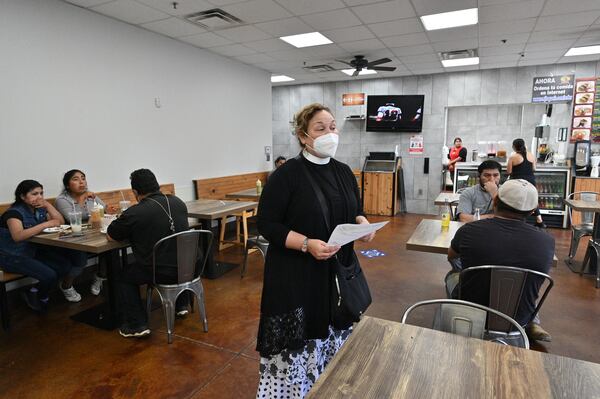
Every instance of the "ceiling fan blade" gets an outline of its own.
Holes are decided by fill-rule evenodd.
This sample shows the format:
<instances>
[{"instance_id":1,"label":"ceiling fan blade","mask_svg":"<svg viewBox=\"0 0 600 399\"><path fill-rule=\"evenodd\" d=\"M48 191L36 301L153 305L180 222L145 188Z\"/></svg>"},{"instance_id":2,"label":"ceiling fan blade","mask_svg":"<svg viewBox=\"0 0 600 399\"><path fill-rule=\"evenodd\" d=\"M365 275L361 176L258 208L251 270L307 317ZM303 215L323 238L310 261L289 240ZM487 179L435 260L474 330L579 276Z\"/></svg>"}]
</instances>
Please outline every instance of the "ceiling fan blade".
<instances>
[{"instance_id":1,"label":"ceiling fan blade","mask_svg":"<svg viewBox=\"0 0 600 399\"><path fill-rule=\"evenodd\" d=\"M396 70L396 67L386 67L380 66L382 67L374 67L370 68L370 69L378 71L392 71Z\"/></svg>"},{"instance_id":2,"label":"ceiling fan blade","mask_svg":"<svg viewBox=\"0 0 600 399\"><path fill-rule=\"evenodd\" d=\"M349 62L342 60L335 59L335 61L348 65L352 67L354 67L354 65L353 65Z\"/></svg>"},{"instance_id":3,"label":"ceiling fan blade","mask_svg":"<svg viewBox=\"0 0 600 399\"><path fill-rule=\"evenodd\" d=\"M356 69L352 75L354 78L354 76L358 76L360 71L359 69Z\"/></svg>"},{"instance_id":4,"label":"ceiling fan blade","mask_svg":"<svg viewBox=\"0 0 600 399\"><path fill-rule=\"evenodd\" d=\"M372 66L379 65L384 63L391 62L392 60L388 58L382 58L368 63L367 66L367 68L371 68Z\"/></svg>"}]
</instances>

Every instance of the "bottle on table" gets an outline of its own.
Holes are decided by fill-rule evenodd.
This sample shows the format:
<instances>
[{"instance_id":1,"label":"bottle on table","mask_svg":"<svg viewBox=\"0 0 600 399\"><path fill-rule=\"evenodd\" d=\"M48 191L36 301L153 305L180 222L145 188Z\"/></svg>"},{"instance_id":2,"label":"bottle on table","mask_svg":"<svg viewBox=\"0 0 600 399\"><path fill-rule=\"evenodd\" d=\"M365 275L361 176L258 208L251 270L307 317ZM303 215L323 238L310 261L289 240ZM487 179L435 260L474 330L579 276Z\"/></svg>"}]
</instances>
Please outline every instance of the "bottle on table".
<instances>
[{"instance_id":1,"label":"bottle on table","mask_svg":"<svg viewBox=\"0 0 600 399\"><path fill-rule=\"evenodd\" d=\"M473 217L474 215L474 220L479 221L477 220L481 220L480 211L480 209L479 208L475 208L474 214Z\"/></svg>"},{"instance_id":2,"label":"bottle on table","mask_svg":"<svg viewBox=\"0 0 600 399\"><path fill-rule=\"evenodd\" d=\"M262 183L260 179L258 179L256 183L256 188L258 196L259 195L262 193Z\"/></svg>"},{"instance_id":3,"label":"bottle on table","mask_svg":"<svg viewBox=\"0 0 600 399\"><path fill-rule=\"evenodd\" d=\"M450 223L450 217L451 213L450 204L449 204L447 199L445 199L445 202L442 209L441 218L441 224L442 228L448 228Z\"/></svg>"}]
</instances>

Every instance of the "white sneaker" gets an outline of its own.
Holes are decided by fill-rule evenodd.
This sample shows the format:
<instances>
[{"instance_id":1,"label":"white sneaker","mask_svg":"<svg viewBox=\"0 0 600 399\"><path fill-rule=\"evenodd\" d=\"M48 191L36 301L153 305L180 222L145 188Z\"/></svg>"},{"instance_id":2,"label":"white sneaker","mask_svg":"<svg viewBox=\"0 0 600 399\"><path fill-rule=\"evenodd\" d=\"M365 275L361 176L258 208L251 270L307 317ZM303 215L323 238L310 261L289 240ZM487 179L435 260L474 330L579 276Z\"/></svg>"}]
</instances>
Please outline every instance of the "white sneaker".
<instances>
[{"instance_id":1,"label":"white sneaker","mask_svg":"<svg viewBox=\"0 0 600 399\"><path fill-rule=\"evenodd\" d=\"M96 275L93 282L90 287L90 290L93 295L98 296L101 291L103 284L104 279Z\"/></svg>"},{"instance_id":2,"label":"white sneaker","mask_svg":"<svg viewBox=\"0 0 600 399\"><path fill-rule=\"evenodd\" d=\"M73 286L67 289L63 289L61 285L59 283L59 287L61 291L62 291L64 295L66 300L70 302L79 302L81 299L81 295L75 290Z\"/></svg>"}]
</instances>

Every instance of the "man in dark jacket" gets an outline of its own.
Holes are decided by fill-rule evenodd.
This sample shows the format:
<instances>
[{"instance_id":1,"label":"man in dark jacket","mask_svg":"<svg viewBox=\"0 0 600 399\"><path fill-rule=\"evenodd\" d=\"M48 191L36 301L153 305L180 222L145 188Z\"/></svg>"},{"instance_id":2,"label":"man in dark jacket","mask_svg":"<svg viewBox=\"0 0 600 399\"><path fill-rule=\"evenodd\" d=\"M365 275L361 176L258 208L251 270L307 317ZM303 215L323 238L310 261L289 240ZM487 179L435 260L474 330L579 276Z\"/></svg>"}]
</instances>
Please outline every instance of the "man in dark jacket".
<instances>
[{"instance_id":1,"label":"man in dark jacket","mask_svg":"<svg viewBox=\"0 0 600 399\"><path fill-rule=\"evenodd\" d=\"M122 215L110 224L107 231L109 239L120 241L125 240L130 242L136 262L123 269L117 268L115 282L118 309L121 325L119 331L123 337L143 337L150 334L147 324L147 315L140 296L139 285L152 282L152 256L155 243L166 236L189 229L186 204L176 196L162 194L155 176L149 169L140 169L131 173L131 186L138 203L124 211ZM176 248L165 244L157 258L156 281L164 283L175 283L177 279ZM176 306L178 316L186 315L190 297L185 293L179 296Z\"/></svg>"}]
</instances>

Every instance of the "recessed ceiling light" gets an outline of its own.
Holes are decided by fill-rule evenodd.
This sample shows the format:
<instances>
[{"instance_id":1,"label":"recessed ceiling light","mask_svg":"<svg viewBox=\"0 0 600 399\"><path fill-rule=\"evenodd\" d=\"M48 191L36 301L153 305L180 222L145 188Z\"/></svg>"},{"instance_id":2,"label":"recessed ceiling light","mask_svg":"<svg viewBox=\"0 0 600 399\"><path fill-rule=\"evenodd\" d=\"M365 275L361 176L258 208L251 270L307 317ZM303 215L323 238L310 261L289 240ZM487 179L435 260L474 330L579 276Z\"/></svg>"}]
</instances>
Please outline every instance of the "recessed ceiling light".
<instances>
[{"instance_id":1,"label":"recessed ceiling light","mask_svg":"<svg viewBox=\"0 0 600 399\"><path fill-rule=\"evenodd\" d=\"M374 70L366 69L362 69L359 73L359 75L366 75L375 74L378 73ZM345 69L340 71L350 76L354 74L355 70L356 69Z\"/></svg>"},{"instance_id":2,"label":"recessed ceiling light","mask_svg":"<svg viewBox=\"0 0 600 399\"><path fill-rule=\"evenodd\" d=\"M567 56L577 56L582 55L599 54L600 52L600 45L591 45L593 46L574 47L568 50L568 52L564 55Z\"/></svg>"},{"instance_id":3,"label":"recessed ceiling light","mask_svg":"<svg viewBox=\"0 0 600 399\"><path fill-rule=\"evenodd\" d=\"M420 18L426 30L428 31L451 28L455 27L473 25L478 23L478 8L468 9L422 16Z\"/></svg>"},{"instance_id":4,"label":"recessed ceiling light","mask_svg":"<svg viewBox=\"0 0 600 399\"><path fill-rule=\"evenodd\" d=\"M310 32L312 33L307 33L295 35L280 37L280 39L298 48L299 48L329 44L333 43L332 41L320 33L318 32Z\"/></svg>"},{"instance_id":5,"label":"recessed ceiling light","mask_svg":"<svg viewBox=\"0 0 600 399\"><path fill-rule=\"evenodd\" d=\"M479 57L470 57L468 58L463 58L453 59L443 60L441 61L444 67L448 68L449 67L454 67L471 65L475 65L479 64Z\"/></svg>"},{"instance_id":6,"label":"recessed ceiling light","mask_svg":"<svg viewBox=\"0 0 600 399\"><path fill-rule=\"evenodd\" d=\"M275 75L271 76L271 82L274 83L283 82L294 81L295 79L285 75Z\"/></svg>"}]
</instances>

